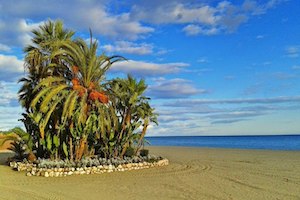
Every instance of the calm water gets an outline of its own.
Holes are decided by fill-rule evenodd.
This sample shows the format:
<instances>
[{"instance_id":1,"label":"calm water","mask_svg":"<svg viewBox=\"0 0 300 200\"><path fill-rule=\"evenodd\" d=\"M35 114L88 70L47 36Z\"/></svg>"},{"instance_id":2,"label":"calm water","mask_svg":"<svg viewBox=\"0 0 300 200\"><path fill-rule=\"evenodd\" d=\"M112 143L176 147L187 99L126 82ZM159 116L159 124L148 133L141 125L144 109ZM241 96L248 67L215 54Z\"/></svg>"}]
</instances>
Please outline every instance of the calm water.
<instances>
[{"instance_id":1,"label":"calm water","mask_svg":"<svg viewBox=\"0 0 300 200\"><path fill-rule=\"evenodd\" d=\"M146 140L148 140L152 146L178 146L199 147L206 147L227 148L231 148L254 149L259 149L282 150L300 150L300 135L281 135L279 136L181 136L159 137L147 137Z\"/></svg>"}]
</instances>

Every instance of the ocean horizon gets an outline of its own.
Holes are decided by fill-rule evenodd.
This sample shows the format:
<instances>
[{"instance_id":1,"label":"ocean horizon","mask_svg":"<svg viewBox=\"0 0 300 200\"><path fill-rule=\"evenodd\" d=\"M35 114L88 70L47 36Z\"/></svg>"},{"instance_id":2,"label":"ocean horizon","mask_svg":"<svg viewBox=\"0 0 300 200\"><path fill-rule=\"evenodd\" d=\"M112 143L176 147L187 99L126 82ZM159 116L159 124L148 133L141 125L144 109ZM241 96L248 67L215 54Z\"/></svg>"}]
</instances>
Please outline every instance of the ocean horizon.
<instances>
[{"instance_id":1,"label":"ocean horizon","mask_svg":"<svg viewBox=\"0 0 300 200\"><path fill-rule=\"evenodd\" d=\"M291 151L296 150L300 150L300 134L298 135L263 135L231 136L164 136L146 137L146 140L150 142L150 146L171 146L192 147L223 148L246 149L253 149L276 150L289 150Z\"/></svg>"}]
</instances>

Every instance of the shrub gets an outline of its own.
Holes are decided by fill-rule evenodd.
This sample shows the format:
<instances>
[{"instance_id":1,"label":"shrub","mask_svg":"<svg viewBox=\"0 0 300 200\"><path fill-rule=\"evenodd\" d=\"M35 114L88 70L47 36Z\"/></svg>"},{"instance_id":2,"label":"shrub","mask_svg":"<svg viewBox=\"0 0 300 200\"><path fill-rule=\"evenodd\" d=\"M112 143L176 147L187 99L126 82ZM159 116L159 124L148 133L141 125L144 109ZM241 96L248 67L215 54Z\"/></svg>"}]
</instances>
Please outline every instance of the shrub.
<instances>
[{"instance_id":1,"label":"shrub","mask_svg":"<svg viewBox=\"0 0 300 200\"><path fill-rule=\"evenodd\" d=\"M126 151L125 156L129 157L133 157L135 153L135 151L133 147L128 147Z\"/></svg>"},{"instance_id":2,"label":"shrub","mask_svg":"<svg viewBox=\"0 0 300 200\"><path fill-rule=\"evenodd\" d=\"M140 156L145 157L143 156L148 156L149 152L149 150L147 149L141 149L140 152Z\"/></svg>"}]
</instances>

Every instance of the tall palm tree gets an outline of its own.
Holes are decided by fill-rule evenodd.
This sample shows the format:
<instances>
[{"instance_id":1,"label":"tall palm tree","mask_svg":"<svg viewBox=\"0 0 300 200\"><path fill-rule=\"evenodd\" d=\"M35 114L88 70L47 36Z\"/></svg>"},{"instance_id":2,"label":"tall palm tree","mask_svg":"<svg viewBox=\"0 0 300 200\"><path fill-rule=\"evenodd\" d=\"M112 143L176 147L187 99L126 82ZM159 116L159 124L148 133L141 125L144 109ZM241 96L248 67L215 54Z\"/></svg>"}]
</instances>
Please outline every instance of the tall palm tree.
<instances>
[{"instance_id":1,"label":"tall palm tree","mask_svg":"<svg viewBox=\"0 0 300 200\"><path fill-rule=\"evenodd\" d=\"M98 45L96 41L93 42L91 37L90 45L87 45L85 41L81 39L78 39L74 41L69 40L52 42L51 44L55 50L51 53L50 58L58 57L63 60L64 63L67 63L68 68L71 73L63 76L52 76L44 79L35 87L35 91L39 91L31 103L31 108L36 110L44 115L44 116L39 123L41 138L45 138L45 129L53 112L62 107L61 119L62 123L61 126L63 127L68 123L71 130L76 126L82 126L83 130L87 130L84 128L90 120L89 116L93 111L95 106L97 106L96 102L108 103L108 98L106 95L101 83L105 77L105 73L113 63L125 59L120 56L114 56L110 57L103 55L98 56L96 55ZM76 150L76 159L80 159L87 144L88 132L82 131L79 136L80 140L77 145ZM75 118L77 123L73 123ZM64 101L64 105L60 103Z\"/></svg>"},{"instance_id":2,"label":"tall palm tree","mask_svg":"<svg viewBox=\"0 0 300 200\"><path fill-rule=\"evenodd\" d=\"M22 121L24 122L27 132L31 135L34 141L34 149L38 152L37 155L40 156L45 154L43 145L39 139L39 131L37 123L41 117L41 115L33 111L30 106L32 100L37 94L40 90L35 90L36 86L44 79L50 76L55 75L66 73L67 68L65 64L58 57L52 58L49 56L54 49L52 45L48 44L56 41L60 41L71 40L72 36L74 35L74 31L69 30L64 28L62 21L58 20L53 22L49 20L38 28L32 31L33 36L32 40L32 44L24 48L24 52L26 53L24 67L28 75L18 81L22 83L22 85L19 91L19 100L21 104L25 109L26 113L23 113L23 117ZM55 121L54 119L53 124L58 123Z\"/></svg>"},{"instance_id":3,"label":"tall palm tree","mask_svg":"<svg viewBox=\"0 0 300 200\"><path fill-rule=\"evenodd\" d=\"M23 84L19 91L19 99L23 107L29 112L30 104L31 101L36 94L33 91L37 84L44 78L53 75L61 73L62 70L65 70L66 66L61 62L60 62L58 58L50 59L49 55L52 50L53 52L53 46L48 44L54 41L61 41L70 40L74 34L74 32L70 30L64 28L62 21L58 20L54 22L49 20L44 24L39 26L39 28L32 31L33 35L32 44L27 46L24 50L24 53L26 53L25 60L25 68L28 72L28 77L20 79ZM56 68L53 68L53 63L55 63Z\"/></svg>"}]
</instances>

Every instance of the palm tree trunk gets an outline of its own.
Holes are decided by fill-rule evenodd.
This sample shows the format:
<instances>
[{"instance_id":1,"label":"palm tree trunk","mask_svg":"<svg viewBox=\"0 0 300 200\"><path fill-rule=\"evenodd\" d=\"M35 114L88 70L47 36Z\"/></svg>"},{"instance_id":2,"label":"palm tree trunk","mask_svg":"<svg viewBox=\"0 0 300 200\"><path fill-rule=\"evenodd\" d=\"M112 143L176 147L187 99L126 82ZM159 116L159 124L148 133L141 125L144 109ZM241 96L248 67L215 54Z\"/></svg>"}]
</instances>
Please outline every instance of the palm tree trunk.
<instances>
[{"instance_id":1,"label":"palm tree trunk","mask_svg":"<svg viewBox=\"0 0 300 200\"><path fill-rule=\"evenodd\" d=\"M73 150L72 137L69 137L69 141L70 153L70 160L74 161L73 160L73 155L74 157L73 152Z\"/></svg>"},{"instance_id":2,"label":"palm tree trunk","mask_svg":"<svg viewBox=\"0 0 300 200\"><path fill-rule=\"evenodd\" d=\"M148 119L145 119L143 129L140 137L138 143L137 148L135 153L137 153L141 146L143 140L146 134L146 133L149 123Z\"/></svg>"},{"instance_id":3,"label":"palm tree trunk","mask_svg":"<svg viewBox=\"0 0 300 200\"><path fill-rule=\"evenodd\" d=\"M128 141L126 144L125 142L125 146L124 144L120 157L123 158L126 152L129 145Z\"/></svg>"},{"instance_id":4,"label":"palm tree trunk","mask_svg":"<svg viewBox=\"0 0 300 200\"><path fill-rule=\"evenodd\" d=\"M121 131L118 139L120 143L121 138L122 139L124 131L125 131L126 125L130 124L131 118L131 113L130 108L128 108L125 116L123 119L122 124L122 129Z\"/></svg>"},{"instance_id":5,"label":"palm tree trunk","mask_svg":"<svg viewBox=\"0 0 300 200\"><path fill-rule=\"evenodd\" d=\"M85 135L80 141L78 152L76 160L80 160L82 157L86 146L87 138Z\"/></svg>"}]
</instances>

